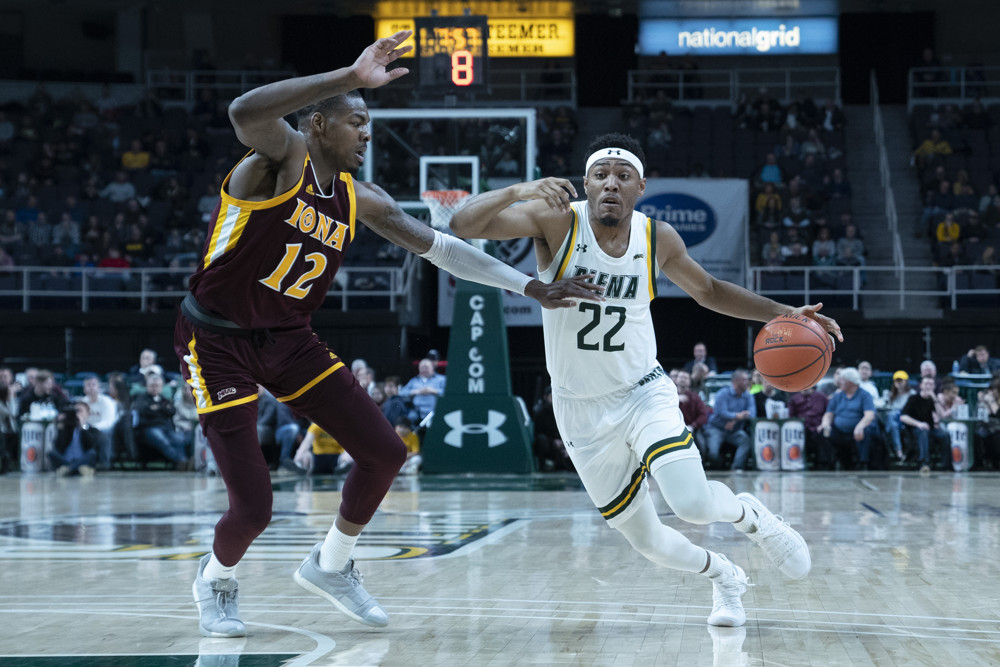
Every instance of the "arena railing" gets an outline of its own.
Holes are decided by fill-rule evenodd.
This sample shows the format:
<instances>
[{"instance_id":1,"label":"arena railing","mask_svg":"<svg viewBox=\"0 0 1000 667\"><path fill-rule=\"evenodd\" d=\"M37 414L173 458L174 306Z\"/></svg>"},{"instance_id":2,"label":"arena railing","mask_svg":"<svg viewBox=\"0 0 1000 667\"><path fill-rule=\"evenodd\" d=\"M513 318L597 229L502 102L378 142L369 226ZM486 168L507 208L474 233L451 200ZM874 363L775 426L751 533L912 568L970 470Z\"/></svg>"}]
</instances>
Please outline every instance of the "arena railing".
<instances>
[{"instance_id":1,"label":"arena railing","mask_svg":"<svg viewBox=\"0 0 1000 667\"><path fill-rule=\"evenodd\" d=\"M905 268L905 261L902 249L902 244L898 230L898 216L893 188L891 182L891 171L885 141L884 125L879 102L879 92L875 70L870 72L870 98L873 111L873 122L878 158L881 182L884 192L884 204L889 233L891 238L894 265L901 269Z\"/></svg>"},{"instance_id":2,"label":"arena railing","mask_svg":"<svg viewBox=\"0 0 1000 667\"><path fill-rule=\"evenodd\" d=\"M640 93L648 100L653 98L658 90L665 90L669 98L675 103L689 106L704 105L713 106L737 104L741 95L746 95L748 99L755 99L761 87L767 88L769 93L784 104L790 103L805 94L813 98L832 98L839 104L841 100L841 82L840 69L835 67L804 67L800 68L772 69L681 70L629 70L628 75L628 102L634 101L636 93Z\"/></svg>"},{"instance_id":3,"label":"arena railing","mask_svg":"<svg viewBox=\"0 0 1000 667\"><path fill-rule=\"evenodd\" d=\"M460 95L444 93L440 90L421 89L416 73L395 81L392 85L366 91L366 98L371 106L386 108L425 108L462 106L467 107L503 107L528 105L537 107L556 106L569 106L575 108L577 104L577 84L575 71L570 68L548 69L535 68L523 69L502 69L493 66L488 73L489 83L485 90L478 92L471 90Z\"/></svg>"},{"instance_id":4,"label":"arena railing","mask_svg":"<svg viewBox=\"0 0 1000 667\"><path fill-rule=\"evenodd\" d=\"M267 83L294 77L296 73L290 70L195 70L151 69L146 74L146 85L165 104L182 104L190 108L197 101L201 90L206 89L219 93L223 99L232 99L252 89Z\"/></svg>"},{"instance_id":5,"label":"arena railing","mask_svg":"<svg viewBox=\"0 0 1000 667\"><path fill-rule=\"evenodd\" d=\"M133 310L143 312L166 307L173 308L187 292L186 284L190 268L133 268L125 269L25 266L3 268L0 272L0 307L7 311L18 309L25 312L43 309L64 309L88 312L95 310ZM338 304L341 311L370 307L361 305L360 298L370 303L372 298L384 299L388 311L410 310L414 300L410 298L417 264L414 255L407 253L401 266L341 266L327 297L329 305ZM366 278L370 287L358 287Z\"/></svg>"},{"instance_id":6,"label":"arena railing","mask_svg":"<svg viewBox=\"0 0 1000 667\"><path fill-rule=\"evenodd\" d=\"M890 296L898 298L901 310L905 310L907 297L939 297L941 307L953 310L965 306L1000 307L1000 288L996 280L1000 270L996 265L963 265L954 267L836 266L781 267L759 266L751 267L749 277L752 290L778 300L788 301L795 297L805 303L813 303L818 299L827 302L829 297L843 297L839 304L835 302L826 304L834 307L838 305L856 310L862 305L862 298L872 296ZM872 288L867 286L868 277L875 273L894 273L895 283L892 287ZM973 287L977 282L967 278L976 275L992 276L991 286ZM936 289L914 288L907 285L926 283L927 275L935 277ZM785 282L780 288L776 283L779 278Z\"/></svg>"},{"instance_id":7,"label":"arena railing","mask_svg":"<svg viewBox=\"0 0 1000 667\"><path fill-rule=\"evenodd\" d=\"M916 104L966 104L977 98L981 99L984 104L994 104L1000 102L1000 66L972 66L942 67L927 67L911 68L908 73L908 111L912 111Z\"/></svg>"}]
</instances>

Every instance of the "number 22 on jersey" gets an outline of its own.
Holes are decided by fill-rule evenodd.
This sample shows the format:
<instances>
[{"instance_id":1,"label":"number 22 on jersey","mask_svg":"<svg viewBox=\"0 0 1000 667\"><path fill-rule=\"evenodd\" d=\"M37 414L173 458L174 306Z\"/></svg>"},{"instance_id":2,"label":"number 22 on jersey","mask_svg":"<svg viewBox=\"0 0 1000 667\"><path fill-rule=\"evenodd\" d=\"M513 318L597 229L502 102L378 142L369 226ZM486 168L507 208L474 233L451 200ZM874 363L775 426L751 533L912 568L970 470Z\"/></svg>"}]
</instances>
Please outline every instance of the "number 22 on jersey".
<instances>
[{"instance_id":1,"label":"number 22 on jersey","mask_svg":"<svg viewBox=\"0 0 1000 667\"><path fill-rule=\"evenodd\" d=\"M588 336L601 325L602 315L602 309L599 304L584 302L579 304L579 311L585 313L589 311L593 319L577 332L577 349L613 352L625 350L624 343L617 343L613 340L615 335L622 329L626 322L626 307L608 305L603 310L603 315L608 317L613 323L603 336L595 332L590 341L587 340Z\"/></svg>"}]
</instances>

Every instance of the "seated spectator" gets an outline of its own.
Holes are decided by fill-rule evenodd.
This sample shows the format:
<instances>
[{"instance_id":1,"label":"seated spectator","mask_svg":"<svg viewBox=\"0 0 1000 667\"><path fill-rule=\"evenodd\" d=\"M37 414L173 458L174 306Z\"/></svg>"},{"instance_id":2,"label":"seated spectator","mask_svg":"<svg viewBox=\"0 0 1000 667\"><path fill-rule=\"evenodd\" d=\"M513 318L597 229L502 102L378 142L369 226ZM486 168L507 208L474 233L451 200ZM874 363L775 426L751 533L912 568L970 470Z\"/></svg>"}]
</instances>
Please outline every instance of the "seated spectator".
<instances>
[{"instance_id":1,"label":"seated spectator","mask_svg":"<svg viewBox=\"0 0 1000 667\"><path fill-rule=\"evenodd\" d=\"M765 159L765 163L758 172L756 181L759 186L769 183L776 185L781 185L784 181L784 176L773 153L768 153Z\"/></svg>"},{"instance_id":2,"label":"seated spectator","mask_svg":"<svg viewBox=\"0 0 1000 667\"><path fill-rule=\"evenodd\" d=\"M693 375L694 365L700 363L704 364L708 370L707 376L714 376L718 371L716 360L707 354L707 346L702 342L697 342L693 348L693 359L689 361L684 365L683 370Z\"/></svg>"},{"instance_id":3,"label":"seated spectator","mask_svg":"<svg viewBox=\"0 0 1000 667\"><path fill-rule=\"evenodd\" d=\"M152 366L157 365L158 355L156 351L150 348L145 348L140 353L139 362L130 368L128 376L128 381L133 384L145 385L145 374L144 370Z\"/></svg>"},{"instance_id":4,"label":"seated spectator","mask_svg":"<svg viewBox=\"0 0 1000 667\"><path fill-rule=\"evenodd\" d=\"M808 229L811 223L809 213L802 204L801 197L792 197L789 201L789 206L784 215L781 223L786 227L795 227L804 229Z\"/></svg>"},{"instance_id":5,"label":"seated spectator","mask_svg":"<svg viewBox=\"0 0 1000 667\"><path fill-rule=\"evenodd\" d=\"M418 436L414 431L412 422L406 417L401 417L394 425L397 434L406 446L407 450L407 458L400 470L398 474L405 475L409 475L416 474L419 470L422 463L422 457L420 453L420 440Z\"/></svg>"},{"instance_id":6,"label":"seated spectator","mask_svg":"<svg viewBox=\"0 0 1000 667\"><path fill-rule=\"evenodd\" d=\"M337 440L324 431L317 424L310 424L303 439L298 448L294 457L294 463L307 472L316 475L325 474L329 475L343 472L344 466L341 466L341 456L346 457L344 450Z\"/></svg>"},{"instance_id":7,"label":"seated spectator","mask_svg":"<svg viewBox=\"0 0 1000 667\"><path fill-rule=\"evenodd\" d=\"M699 395L704 400L708 400L708 393L706 385L707 378L713 375L706 363L702 362L694 362L690 371L691 381L691 391Z\"/></svg>"},{"instance_id":8,"label":"seated spectator","mask_svg":"<svg viewBox=\"0 0 1000 667\"><path fill-rule=\"evenodd\" d=\"M894 373L887 403L887 407L889 411L884 420L883 427L893 448L894 453L900 462L904 462L906 458L902 445L900 433L901 429L900 415L910 396L914 393L909 383L909 375L905 371L899 370Z\"/></svg>"},{"instance_id":9,"label":"seated spectator","mask_svg":"<svg viewBox=\"0 0 1000 667\"><path fill-rule=\"evenodd\" d=\"M762 191L757 196L755 202L755 210L759 213L765 209L770 201L774 201L780 211L782 204L782 200L781 196L777 191L774 183L768 182L764 183Z\"/></svg>"},{"instance_id":10,"label":"seated spectator","mask_svg":"<svg viewBox=\"0 0 1000 667\"><path fill-rule=\"evenodd\" d=\"M956 211L973 211L978 205L978 200L975 194L975 190L971 184L963 184L953 197L953 205Z\"/></svg>"},{"instance_id":11,"label":"seated spectator","mask_svg":"<svg viewBox=\"0 0 1000 667\"><path fill-rule=\"evenodd\" d=\"M839 239L836 244L837 250L837 254L836 259L838 264L851 266L864 265L865 246L863 242L857 235L857 229L853 224L846 227L844 237Z\"/></svg>"},{"instance_id":12,"label":"seated spectator","mask_svg":"<svg viewBox=\"0 0 1000 667\"><path fill-rule=\"evenodd\" d=\"M802 419L805 432L807 450L805 456L808 461L815 462L819 448L820 428L823 416L826 410L828 399L825 394L813 387L793 394L788 399L789 417Z\"/></svg>"},{"instance_id":13,"label":"seated spectator","mask_svg":"<svg viewBox=\"0 0 1000 667\"><path fill-rule=\"evenodd\" d=\"M435 408L437 400L444 392L446 381L445 376L436 373L434 362L428 358L420 360L418 367L418 375L412 378L405 386L400 389L399 395L405 400L409 400L413 406L408 416L412 422L419 425Z\"/></svg>"},{"instance_id":14,"label":"seated spectator","mask_svg":"<svg viewBox=\"0 0 1000 667\"><path fill-rule=\"evenodd\" d=\"M770 233L768 244L764 245L761 251L761 261L764 266L782 266L784 263L784 255L779 233L776 230Z\"/></svg>"},{"instance_id":15,"label":"seated spectator","mask_svg":"<svg viewBox=\"0 0 1000 667\"><path fill-rule=\"evenodd\" d=\"M940 216L944 216L950 213L954 208L954 197L951 192L951 184L948 180L940 182L936 191L928 193L925 199L921 220L921 229L917 232L918 237L924 228L931 231L937 227L932 227L933 221Z\"/></svg>"},{"instance_id":16,"label":"seated spectator","mask_svg":"<svg viewBox=\"0 0 1000 667\"><path fill-rule=\"evenodd\" d=\"M565 445L556 423L552 403L552 396L551 387L547 385L542 396L535 404L532 411L534 426L533 453L540 471L546 472L562 470L573 471L574 467L565 449Z\"/></svg>"},{"instance_id":17,"label":"seated spectator","mask_svg":"<svg viewBox=\"0 0 1000 667\"><path fill-rule=\"evenodd\" d=\"M846 116L842 110L836 104L832 98L827 100L821 113L821 118L820 125L828 132L835 132L843 129L846 123Z\"/></svg>"},{"instance_id":18,"label":"seated spectator","mask_svg":"<svg viewBox=\"0 0 1000 667\"><path fill-rule=\"evenodd\" d=\"M943 165L937 165L932 173L921 183L921 196L922 200L926 201L927 196L932 193L939 192L941 188L941 182L951 182Z\"/></svg>"},{"instance_id":19,"label":"seated spectator","mask_svg":"<svg viewBox=\"0 0 1000 667\"><path fill-rule=\"evenodd\" d=\"M932 440L938 450L942 469L949 469L951 465L951 454L950 437L947 431L939 426L941 411L934 388L934 382L929 378L925 378L920 381L919 393L911 396L904 407L900 419L902 424L909 427L916 438L918 450L916 456L921 472L929 472L931 460L930 447Z\"/></svg>"},{"instance_id":20,"label":"seated spectator","mask_svg":"<svg viewBox=\"0 0 1000 667\"><path fill-rule=\"evenodd\" d=\"M749 391L754 400L756 415L760 418L775 418L776 409L783 409L787 406L788 395L767 382L762 373L756 369L752 371Z\"/></svg>"},{"instance_id":21,"label":"seated spectator","mask_svg":"<svg viewBox=\"0 0 1000 667\"><path fill-rule=\"evenodd\" d=\"M128 174L123 170L117 172L114 180L108 183L97 195L117 204L123 204L129 200L136 198L137 194L136 190L133 184L129 181Z\"/></svg>"},{"instance_id":22,"label":"seated spectator","mask_svg":"<svg viewBox=\"0 0 1000 667\"><path fill-rule=\"evenodd\" d=\"M1000 378L994 377L991 381L989 387L978 394L978 405L986 406L987 420L977 432L977 441L981 443L976 454L977 467L1000 469Z\"/></svg>"},{"instance_id":23,"label":"seated spectator","mask_svg":"<svg viewBox=\"0 0 1000 667\"><path fill-rule=\"evenodd\" d=\"M100 391L100 382L96 374L89 374L84 378L83 385L84 397L80 400L88 406L88 424L104 436L99 444L97 465L98 469L106 470L111 467L113 432L119 417L117 404L111 397Z\"/></svg>"},{"instance_id":24,"label":"seated spectator","mask_svg":"<svg viewBox=\"0 0 1000 667\"><path fill-rule=\"evenodd\" d=\"M826 147L822 141L816 129L810 129L805 140L801 143L801 150L804 167L808 160L810 155L816 160L822 159L826 157Z\"/></svg>"},{"instance_id":25,"label":"seated spectator","mask_svg":"<svg viewBox=\"0 0 1000 667\"><path fill-rule=\"evenodd\" d=\"M121 161L121 165L122 169L130 171L144 170L148 168L150 163L150 153L144 149L141 140L135 139L130 142L130 148L122 154Z\"/></svg>"},{"instance_id":26,"label":"seated spectator","mask_svg":"<svg viewBox=\"0 0 1000 667\"><path fill-rule=\"evenodd\" d=\"M683 370L678 370L674 381L677 388L679 407L683 416L686 427L693 437L700 450L705 455L705 447L704 428L712 413L712 408L708 407L698 394L691 390L691 381L690 374Z\"/></svg>"},{"instance_id":27,"label":"seated spectator","mask_svg":"<svg viewBox=\"0 0 1000 667\"><path fill-rule=\"evenodd\" d=\"M756 224L758 228L767 230L779 228L782 224L783 214L780 204L780 197L777 197L768 199L763 210L759 211L756 218Z\"/></svg>"},{"instance_id":28,"label":"seated spectator","mask_svg":"<svg viewBox=\"0 0 1000 667\"><path fill-rule=\"evenodd\" d=\"M841 169L835 168L830 176L824 177L824 184L827 195L831 198L850 198L852 192L850 184L844 175Z\"/></svg>"},{"instance_id":29,"label":"seated spectator","mask_svg":"<svg viewBox=\"0 0 1000 667\"><path fill-rule=\"evenodd\" d=\"M812 253L813 257L819 255L821 251L825 251L825 256L835 259L836 255L836 243L832 240L829 227L823 226L816 229L816 237L812 245Z\"/></svg>"},{"instance_id":30,"label":"seated spectator","mask_svg":"<svg viewBox=\"0 0 1000 667\"><path fill-rule=\"evenodd\" d=\"M960 225L960 240L967 243L978 243L985 242L988 238L988 231L982 223L979 213L975 211L970 211L967 215L965 223Z\"/></svg>"},{"instance_id":31,"label":"seated spectator","mask_svg":"<svg viewBox=\"0 0 1000 667\"><path fill-rule=\"evenodd\" d=\"M745 470L751 447L751 441L747 429L751 419L757 417L754 398L749 392L749 379L746 371L737 370L732 373L731 385L722 388L716 393L712 414L704 429L707 454L706 463L719 470L723 465L722 454L722 444L727 443L736 448L731 466L732 470Z\"/></svg>"},{"instance_id":32,"label":"seated spectator","mask_svg":"<svg viewBox=\"0 0 1000 667\"><path fill-rule=\"evenodd\" d=\"M256 428L259 443L262 449L276 448L278 465L287 460L291 460L300 431L291 409L285 403L279 402L264 386L258 385L258 415Z\"/></svg>"},{"instance_id":33,"label":"seated spectator","mask_svg":"<svg viewBox=\"0 0 1000 667\"><path fill-rule=\"evenodd\" d=\"M389 424L395 424L400 418L409 415L409 408L404 401L399 395L399 382L400 380L398 376L387 376L382 386L385 399L380 407Z\"/></svg>"},{"instance_id":34,"label":"seated spectator","mask_svg":"<svg viewBox=\"0 0 1000 667\"><path fill-rule=\"evenodd\" d=\"M46 452L51 466L55 471L56 476L63 477L74 474L78 474L84 477L93 477L99 449L99 432L88 424L89 411L86 403L78 402L74 406L61 410L56 420L56 432L52 448Z\"/></svg>"},{"instance_id":35,"label":"seated spectator","mask_svg":"<svg viewBox=\"0 0 1000 667\"><path fill-rule=\"evenodd\" d=\"M970 264L966 255L964 246L959 240L940 247L947 250L944 254L938 254L937 266L946 267L951 267L964 266Z\"/></svg>"},{"instance_id":36,"label":"seated spectator","mask_svg":"<svg viewBox=\"0 0 1000 667\"><path fill-rule=\"evenodd\" d=\"M863 470L868 469L871 440L874 434L875 405L871 395L867 392L860 389L861 378L856 368L849 367L840 370L840 389L832 395L822 419L821 430L824 438L818 458L818 464L822 469L834 470L835 461L839 461L842 470L852 470L859 467Z\"/></svg>"},{"instance_id":37,"label":"seated spectator","mask_svg":"<svg viewBox=\"0 0 1000 667\"><path fill-rule=\"evenodd\" d=\"M188 451L190 444L190 435L176 430L173 421L176 406L163 395L164 380L161 374L150 372L145 376L145 392L135 398L133 408L136 412L135 429L147 445L157 450L165 457L176 464L176 470L189 470L193 468Z\"/></svg>"},{"instance_id":38,"label":"seated spectator","mask_svg":"<svg viewBox=\"0 0 1000 667\"><path fill-rule=\"evenodd\" d=\"M941 383L940 390L937 395L937 399L941 409L940 414L940 419L958 419L959 407L967 405L966 401L959 395L959 388L954 380L950 378Z\"/></svg>"},{"instance_id":39,"label":"seated spectator","mask_svg":"<svg viewBox=\"0 0 1000 667\"><path fill-rule=\"evenodd\" d=\"M941 131L935 128L931 131L930 136L921 143L913 152L917 165L922 167L927 164L942 156L952 154L952 148L949 142L942 138Z\"/></svg>"},{"instance_id":40,"label":"seated spectator","mask_svg":"<svg viewBox=\"0 0 1000 667\"><path fill-rule=\"evenodd\" d=\"M990 183L986 192L981 195L979 201L977 208L978 212L982 214L986 211L998 196L1000 193L996 184L994 183Z\"/></svg>"},{"instance_id":41,"label":"seated spectator","mask_svg":"<svg viewBox=\"0 0 1000 667\"><path fill-rule=\"evenodd\" d=\"M859 387L871 394L877 408L881 406L881 397L876 385L871 379L873 373L873 369L871 363L867 361L862 361L858 363L857 368L861 382Z\"/></svg>"},{"instance_id":42,"label":"seated spectator","mask_svg":"<svg viewBox=\"0 0 1000 667\"><path fill-rule=\"evenodd\" d=\"M959 359L959 371L965 373L991 375L1000 370L1000 359L992 358L988 349L985 345L979 345L971 349L964 356Z\"/></svg>"},{"instance_id":43,"label":"seated spectator","mask_svg":"<svg viewBox=\"0 0 1000 667\"><path fill-rule=\"evenodd\" d=\"M812 261L808 253L807 247L801 243L794 242L789 245L782 246L782 253L784 256L784 266L796 266L800 267L812 265Z\"/></svg>"},{"instance_id":44,"label":"seated spectator","mask_svg":"<svg viewBox=\"0 0 1000 667\"><path fill-rule=\"evenodd\" d=\"M41 418L52 418L57 413L70 407L70 402L62 388L58 386L51 371L43 369L38 370L30 390L21 391L18 409L18 415L22 418L36 419Z\"/></svg>"}]
</instances>

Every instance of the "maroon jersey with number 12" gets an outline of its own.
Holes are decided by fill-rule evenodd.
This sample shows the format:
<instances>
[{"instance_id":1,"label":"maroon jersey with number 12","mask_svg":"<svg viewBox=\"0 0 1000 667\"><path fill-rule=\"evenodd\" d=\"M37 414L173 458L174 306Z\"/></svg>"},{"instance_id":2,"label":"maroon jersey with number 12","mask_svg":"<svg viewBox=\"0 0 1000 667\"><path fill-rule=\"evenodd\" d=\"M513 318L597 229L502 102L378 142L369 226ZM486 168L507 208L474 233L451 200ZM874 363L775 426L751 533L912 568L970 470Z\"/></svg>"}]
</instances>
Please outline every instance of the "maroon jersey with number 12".
<instances>
[{"instance_id":1,"label":"maroon jersey with number 12","mask_svg":"<svg viewBox=\"0 0 1000 667\"><path fill-rule=\"evenodd\" d=\"M237 199L226 193L232 171L223 182L220 201L213 215L201 261L190 282L190 289L200 305L247 329L307 327L312 313L322 304L355 233L356 204L354 182L350 174L341 173L333 180L332 193L323 193L307 155L299 182L287 192L266 201L246 201Z\"/></svg>"}]
</instances>

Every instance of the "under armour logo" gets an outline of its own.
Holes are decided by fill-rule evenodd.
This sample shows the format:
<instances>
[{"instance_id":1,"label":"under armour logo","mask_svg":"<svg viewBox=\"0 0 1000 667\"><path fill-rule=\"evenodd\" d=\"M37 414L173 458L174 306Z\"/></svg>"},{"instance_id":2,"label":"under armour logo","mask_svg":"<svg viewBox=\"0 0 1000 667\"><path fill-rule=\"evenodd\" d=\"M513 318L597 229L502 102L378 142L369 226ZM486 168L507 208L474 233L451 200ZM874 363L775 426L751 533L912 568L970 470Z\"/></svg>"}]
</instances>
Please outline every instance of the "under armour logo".
<instances>
[{"instance_id":1,"label":"under armour logo","mask_svg":"<svg viewBox=\"0 0 1000 667\"><path fill-rule=\"evenodd\" d=\"M636 260L643 259L645 255L643 254L645 253L638 253L633 256L633 260Z\"/></svg>"},{"instance_id":2,"label":"under armour logo","mask_svg":"<svg viewBox=\"0 0 1000 667\"><path fill-rule=\"evenodd\" d=\"M462 417L462 410L457 410L446 414L443 418L445 422L451 429L443 439L445 444L458 448L463 447L463 438L465 434L476 435L487 434L487 446L491 448L507 443L507 438L499 428L508 420L504 413L489 409L486 424L473 423L465 424Z\"/></svg>"},{"instance_id":3,"label":"under armour logo","mask_svg":"<svg viewBox=\"0 0 1000 667\"><path fill-rule=\"evenodd\" d=\"M619 149L608 149L606 154L609 155L615 154L617 155L621 155L621 150Z\"/></svg>"},{"instance_id":4,"label":"under armour logo","mask_svg":"<svg viewBox=\"0 0 1000 667\"><path fill-rule=\"evenodd\" d=\"M588 245L586 244L577 244L576 247L576 251L581 252L586 252L587 250Z\"/></svg>"}]
</instances>

